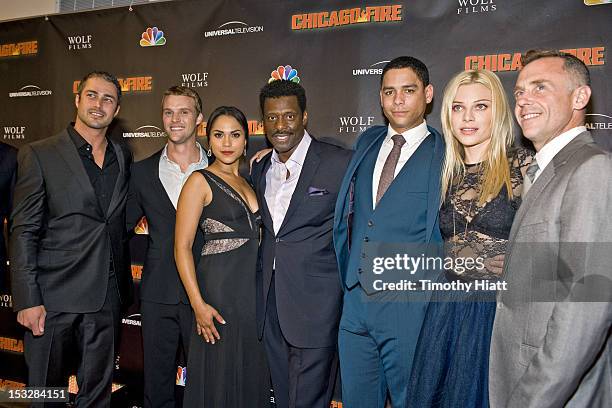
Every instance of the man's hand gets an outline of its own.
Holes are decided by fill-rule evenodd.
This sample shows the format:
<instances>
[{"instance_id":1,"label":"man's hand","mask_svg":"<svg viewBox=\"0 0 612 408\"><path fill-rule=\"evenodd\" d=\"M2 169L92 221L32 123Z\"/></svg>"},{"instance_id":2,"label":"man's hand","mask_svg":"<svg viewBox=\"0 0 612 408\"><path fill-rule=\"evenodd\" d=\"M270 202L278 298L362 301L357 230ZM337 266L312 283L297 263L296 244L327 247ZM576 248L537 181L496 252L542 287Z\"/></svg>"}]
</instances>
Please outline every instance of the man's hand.
<instances>
[{"instance_id":1,"label":"man's hand","mask_svg":"<svg viewBox=\"0 0 612 408\"><path fill-rule=\"evenodd\" d=\"M503 271L505 255L498 255L491 258L489 258L485 259L485 268L489 270L491 272L500 277L503 273Z\"/></svg>"},{"instance_id":2,"label":"man's hand","mask_svg":"<svg viewBox=\"0 0 612 408\"><path fill-rule=\"evenodd\" d=\"M44 328L45 324L46 312L44 305L40 305L21 310L17 314L17 321L22 325L31 330L34 335L37 336L44 334Z\"/></svg>"},{"instance_id":3,"label":"man's hand","mask_svg":"<svg viewBox=\"0 0 612 408\"><path fill-rule=\"evenodd\" d=\"M271 148L267 148L258 151L252 156L249 162L249 173L250 171L251 173L253 164L255 161L259 162L263 159L265 155L266 155L273 150Z\"/></svg>"}]
</instances>

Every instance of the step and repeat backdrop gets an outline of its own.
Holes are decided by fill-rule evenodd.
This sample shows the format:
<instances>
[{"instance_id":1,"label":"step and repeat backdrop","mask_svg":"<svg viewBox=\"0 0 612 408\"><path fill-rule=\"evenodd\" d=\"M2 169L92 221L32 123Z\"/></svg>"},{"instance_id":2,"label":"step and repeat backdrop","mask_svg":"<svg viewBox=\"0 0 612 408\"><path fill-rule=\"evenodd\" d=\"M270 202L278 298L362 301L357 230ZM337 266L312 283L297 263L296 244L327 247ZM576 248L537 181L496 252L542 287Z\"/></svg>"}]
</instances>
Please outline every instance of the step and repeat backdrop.
<instances>
[{"instance_id":1,"label":"step and repeat backdrop","mask_svg":"<svg viewBox=\"0 0 612 408\"><path fill-rule=\"evenodd\" d=\"M612 70L609 53L612 42L612 0L455 0L361 1L261 0L257 2L230 0L191 1L187 0L12 21L0 24L0 141L16 147L51 136L64 128L75 118L74 96L80 79L90 70L112 71L120 80L124 95L120 112L111 129L112 137L128 143L138 161L161 148L165 142L161 119L160 103L163 92L173 84L194 88L203 98L205 118L218 105L236 105L248 116L251 136L250 153L265 145L258 103L258 92L271 76L298 77L308 95L309 132L319 139L350 147L360 133L372 125L383 123L378 94L381 70L386 62L399 55L413 55L427 64L436 93L426 121L440 130L439 109L445 84L455 72L472 68L487 68L497 73L510 94L521 66L520 55L531 48L556 48L575 54L590 67L593 93L586 124L599 144L612 150ZM21 328L16 326L10 292L6 285L0 289L0 385L21 385L26 379ZM117 380L137 396L142 367L139 304L134 304L123 320L123 339L117 364ZM142 234L132 240L134 280L138 289L146 240ZM178 355L177 384L183 384L186 377ZM144 221L136 232L147 233ZM200 127L197 135L205 136L205 126ZM137 398L129 404L140 406Z\"/></svg>"}]
</instances>

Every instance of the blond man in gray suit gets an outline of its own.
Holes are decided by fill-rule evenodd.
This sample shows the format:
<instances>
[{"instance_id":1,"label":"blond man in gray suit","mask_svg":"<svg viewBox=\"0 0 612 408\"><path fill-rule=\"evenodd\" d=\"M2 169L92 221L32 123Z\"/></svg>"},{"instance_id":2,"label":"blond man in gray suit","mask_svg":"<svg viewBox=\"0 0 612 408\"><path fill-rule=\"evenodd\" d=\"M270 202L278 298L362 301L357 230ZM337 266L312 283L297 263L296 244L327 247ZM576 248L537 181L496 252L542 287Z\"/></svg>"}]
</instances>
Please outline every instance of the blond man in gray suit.
<instances>
[{"instance_id":1,"label":"blond man in gray suit","mask_svg":"<svg viewBox=\"0 0 612 408\"><path fill-rule=\"evenodd\" d=\"M554 51L530 51L523 58L523 68L518 77L514 92L516 101L515 114L524 135L532 141L537 153L533 164L526 171L523 203L515 217L510 236L504 272L508 290L499 294L490 353L490 404L492 408L567 407L612 407L611 327L612 235L612 161L609 154L597 147L585 125L585 111L591 95L589 71L581 61L570 55Z\"/></svg>"}]
</instances>

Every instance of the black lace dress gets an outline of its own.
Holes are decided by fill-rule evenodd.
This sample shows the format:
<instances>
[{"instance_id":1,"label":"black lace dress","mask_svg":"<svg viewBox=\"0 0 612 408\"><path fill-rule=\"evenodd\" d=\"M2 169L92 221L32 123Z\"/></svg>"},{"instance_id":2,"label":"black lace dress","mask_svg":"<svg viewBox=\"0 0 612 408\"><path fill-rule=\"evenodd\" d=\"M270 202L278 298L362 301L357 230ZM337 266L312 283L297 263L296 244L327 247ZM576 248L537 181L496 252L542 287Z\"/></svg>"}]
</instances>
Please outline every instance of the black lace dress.
<instances>
[{"instance_id":1,"label":"black lace dress","mask_svg":"<svg viewBox=\"0 0 612 408\"><path fill-rule=\"evenodd\" d=\"M457 408L488 407L488 367L489 349L496 304L494 291L469 291L434 293L428 307L417 346L409 388L407 406L417 408L438 407ZM526 149L516 149L509 154L510 175L514 198L509 199L505 185L497 196L481 205L478 202L481 183L482 165L466 165L466 174L452 185L440 210L440 227L445 244L446 256L469 258L490 258L505 253L506 244L515 214L521 202L523 175L533 156ZM500 277L486 268L461 271L447 271L441 280L448 282L456 280L463 282L496 281Z\"/></svg>"},{"instance_id":2,"label":"black lace dress","mask_svg":"<svg viewBox=\"0 0 612 408\"><path fill-rule=\"evenodd\" d=\"M212 344L208 343L194 330L191 338L184 403L184 407L217 408L269 407L270 379L263 344L258 341L255 311L255 276L259 237L259 215L251 212L241 196L220 178L206 170L201 170L213 193L212 202L203 209L200 221L200 227L204 233L205 243L202 249L202 257L197 267L197 279L204 301L214 307L226 321L225 325L215 323L221 339Z\"/></svg>"}]
</instances>

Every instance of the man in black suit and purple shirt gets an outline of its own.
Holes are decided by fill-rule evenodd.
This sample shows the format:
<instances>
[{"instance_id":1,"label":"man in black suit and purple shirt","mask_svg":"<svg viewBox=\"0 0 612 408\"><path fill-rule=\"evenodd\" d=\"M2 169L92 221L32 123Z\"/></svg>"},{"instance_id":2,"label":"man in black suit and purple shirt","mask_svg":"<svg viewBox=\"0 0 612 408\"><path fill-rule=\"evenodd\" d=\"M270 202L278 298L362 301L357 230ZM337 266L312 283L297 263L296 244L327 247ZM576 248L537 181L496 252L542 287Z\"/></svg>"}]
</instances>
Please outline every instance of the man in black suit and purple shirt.
<instances>
[{"instance_id":1,"label":"man in black suit and purple shirt","mask_svg":"<svg viewBox=\"0 0 612 408\"><path fill-rule=\"evenodd\" d=\"M277 407L329 408L337 367L337 340L342 294L332 239L332 230L335 202L344 171L351 157L351 152L312 138L304 128L307 122L305 90L298 84L284 79L268 83L260 92L260 103L266 135L274 150L253 166L252 176L264 225L257 272L257 315L259 335L263 337L270 368Z\"/></svg>"}]
</instances>

